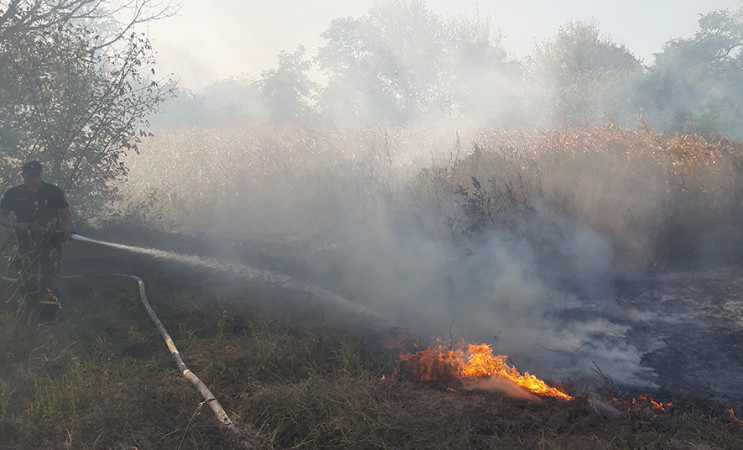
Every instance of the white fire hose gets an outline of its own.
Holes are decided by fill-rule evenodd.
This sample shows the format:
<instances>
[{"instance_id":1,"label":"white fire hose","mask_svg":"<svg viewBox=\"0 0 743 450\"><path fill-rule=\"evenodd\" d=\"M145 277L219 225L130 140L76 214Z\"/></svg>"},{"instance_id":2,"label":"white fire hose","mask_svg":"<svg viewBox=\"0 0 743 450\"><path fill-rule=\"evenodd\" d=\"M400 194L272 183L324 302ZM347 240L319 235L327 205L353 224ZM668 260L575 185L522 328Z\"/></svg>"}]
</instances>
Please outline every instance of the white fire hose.
<instances>
[{"instance_id":1,"label":"white fire hose","mask_svg":"<svg viewBox=\"0 0 743 450\"><path fill-rule=\"evenodd\" d=\"M191 382L196 389L202 396L204 400L210 407L222 425L231 431L237 434L237 429L216 398L204 383L192 372L188 368L183 361L178 350L169 334L157 316L147 299L143 280L137 276L128 274L110 274L105 276L124 277L134 279L138 285L141 302L148 314L160 333L176 362L179 369L187 380ZM102 244L101 242L72 233L70 239L93 243ZM75 279L87 277L83 275L67 275L60 277L64 279ZM17 279L4 277L0 274L0 279L10 282L16 282ZM243 442L244 448L251 448L247 442Z\"/></svg>"}]
</instances>

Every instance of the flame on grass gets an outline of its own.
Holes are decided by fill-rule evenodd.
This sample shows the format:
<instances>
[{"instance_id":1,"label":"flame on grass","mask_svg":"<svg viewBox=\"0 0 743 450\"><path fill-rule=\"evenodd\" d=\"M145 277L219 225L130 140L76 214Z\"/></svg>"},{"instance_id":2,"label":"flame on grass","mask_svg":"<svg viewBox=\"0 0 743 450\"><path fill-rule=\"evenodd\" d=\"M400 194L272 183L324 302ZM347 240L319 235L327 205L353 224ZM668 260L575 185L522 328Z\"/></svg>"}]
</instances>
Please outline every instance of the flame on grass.
<instances>
[{"instance_id":1,"label":"flame on grass","mask_svg":"<svg viewBox=\"0 0 743 450\"><path fill-rule=\"evenodd\" d=\"M743 420L739 419L735 414L733 408L731 408L727 410L733 420L743 426Z\"/></svg>"},{"instance_id":2,"label":"flame on grass","mask_svg":"<svg viewBox=\"0 0 743 450\"><path fill-rule=\"evenodd\" d=\"M672 402L659 402L652 398L648 394L644 393L629 400L619 397L613 397L611 403L614 407L620 410L631 411L637 409L650 409L658 411L667 412L674 406Z\"/></svg>"},{"instance_id":3,"label":"flame on grass","mask_svg":"<svg viewBox=\"0 0 743 450\"><path fill-rule=\"evenodd\" d=\"M461 341L455 345L443 345L439 343L418 351L402 354L400 358L412 371L414 378L419 381L448 381L454 379L461 381L465 386L479 385L481 381L487 379L506 380L534 394L544 397L562 398L569 401L572 397L558 389L550 386L538 378L526 372L522 375L516 368L506 364L507 356L501 355L494 355L491 347L487 344L466 344Z\"/></svg>"}]
</instances>

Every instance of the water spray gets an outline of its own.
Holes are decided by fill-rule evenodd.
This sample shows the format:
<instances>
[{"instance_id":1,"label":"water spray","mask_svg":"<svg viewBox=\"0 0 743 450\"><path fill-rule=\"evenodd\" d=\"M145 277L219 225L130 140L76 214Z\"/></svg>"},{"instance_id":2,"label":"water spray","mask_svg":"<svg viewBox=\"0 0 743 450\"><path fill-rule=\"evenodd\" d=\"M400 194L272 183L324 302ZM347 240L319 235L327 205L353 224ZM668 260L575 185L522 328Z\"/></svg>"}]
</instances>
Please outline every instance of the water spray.
<instances>
[{"instance_id":1,"label":"water spray","mask_svg":"<svg viewBox=\"0 0 743 450\"><path fill-rule=\"evenodd\" d=\"M72 240L76 240L84 242L94 243L103 244L103 242L98 241L80 235L74 232L70 233L69 238Z\"/></svg>"},{"instance_id":2,"label":"water spray","mask_svg":"<svg viewBox=\"0 0 743 450\"><path fill-rule=\"evenodd\" d=\"M318 286L302 282L287 275L243 265L222 262L211 258L205 258L198 256L165 251L157 249L140 247L96 240L72 233L69 239L101 245L158 258L174 261L193 266L227 273L241 278L277 286L287 290L292 290L300 292L307 292L336 308L343 310L360 318L367 324L373 324L382 328L396 327L388 319L342 297Z\"/></svg>"}]
</instances>

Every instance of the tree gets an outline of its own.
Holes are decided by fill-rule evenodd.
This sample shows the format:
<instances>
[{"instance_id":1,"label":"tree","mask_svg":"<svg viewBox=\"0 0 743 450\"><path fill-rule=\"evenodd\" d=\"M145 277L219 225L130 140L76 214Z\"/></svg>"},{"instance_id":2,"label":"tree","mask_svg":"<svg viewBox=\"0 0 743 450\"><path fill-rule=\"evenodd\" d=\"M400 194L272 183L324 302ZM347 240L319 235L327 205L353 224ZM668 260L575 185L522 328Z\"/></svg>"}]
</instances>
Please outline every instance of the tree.
<instances>
[{"instance_id":1,"label":"tree","mask_svg":"<svg viewBox=\"0 0 743 450\"><path fill-rule=\"evenodd\" d=\"M154 20L166 14L165 9L148 16L148 0L134 0L128 5L137 9L132 20L114 27L111 22L113 11L106 9L103 0L81 0L0 0L0 124L0 147L4 174L13 174L23 160L38 159L47 167L47 178L66 190L77 215L82 218L89 218L101 213L116 196L116 182L128 174L123 159L128 151L137 151L137 145L146 134L147 119L172 92L174 85L171 80L154 80L154 55L148 40L130 29L143 20ZM2 177L6 186L12 182L11 177Z\"/></svg>"},{"instance_id":2,"label":"tree","mask_svg":"<svg viewBox=\"0 0 743 450\"><path fill-rule=\"evenodd\" d=\"M440 90L442 78L449 68L448 63L448 50L446 30L440 17L428 10L424 2L417 0L407 1L379 0L371 4L369 22L377 34L377 39L371 42L375 49L378 87L389 102L405 115L407 120L426 115L439 113L442 102L441 95L448 92Z\"/></svg>"},{"instance_id":3,"label":"tree","mask_svg":"<svg viewBox=\"0 0 743 450\"><path fill-rule=\"evenodd\" d=\"M692 38L675 39L666 43L660 53L656 54L654 63L640 88L646 113L658 128L680 131L693 131L705 134L723 134L736 139L743 138L743 132L740 127L743 117L743 6L736 11L718 10L702 16L699 21L700 29Z\"/></svg>"},{"instance_id":4,"label":"tree","mask_svg":"<svg viewBox=\"0 0 743 450\"><path fill-rule=\"evenodd\" d=\"M602 35L596 25L579 22L570 22L559 30L557 36L542 46L537 46L532 63L531 76L535 83L544 87L545 101L552 106L544 109L552 115L546 119L552 125L564 123L572 125L594 124L604 122L606 114L617 116L626 113L629 108L629 114L633 113L631 104L621 104L623 99L627 99L632 90L634 79L642 73L642 66L639 60L624 47L617 45Z\"/></svg>"},{"instance_id":5,"label":"tree","mask_svg":"<svg viewBox=\"0 0 743 450\"><path fill-rule=\"evenodd\" d=\"M307 73L311 66L311 61L305 58L305 49L301 44L293 54L282 51L278 57L278 65L276 69L272 69L262 72L259 84L265 107L269 110L269 115L272 120L278 123L293 121L304 121L311 118L313 111L310 105L318 85L310 79Z\"/></svg>"},{"instance_id":6,"label":"tree","mask_svg":"<svg viewBox=\"0 0 743 450\"><path fill-rule=\"evenodd\" d=\"M351 122L374 120L380 116L393 120L399 119L399 112L394 102L386 96L381 86L380 73L385 70L392 72L396 69L382 69L390 62L383 62L385 56L379 54L374 43L377 38L375 32L367 19L350 18L333 19L329 28L320 36L327 40L327 44L319 49L315 60L327 77L328 81L319 98L319 106L324 115L333 119Z\"/></svg>"},{"instance_id":7,"label":"tree","mask_svg":"<svg viewBox=\"0 0 743 450\"><path fill-rule=\"evenodd\" d=\"M397 122L405 122L424 115L439 112L440 96L450 94L440 89L442 76L446 70L444 66L448 56L443 24L440 18L427 9L422 1L408 0L399 1L378 0L373 2L368 15L360 19L345 18L333 21L330 28L320 35L329 42L319 50L316 60L328 79L328 85L320 100L325 112L335 117L355 117L361 121L387 120Z\"/></svg>"},{"instance_id":8,"label":"tree","mask_svg":"<svg viewBox=\"0 0 743 450\"><path fill-rule=\"evenodd\" d=\"M183 127L217 127L240 124L252 121L263 121L267 119L267 114L264 107L258 82L248 77L233 78L218 81L208 86L200 93L194 93L188 90L178 90L173 100L169 101L158 113L151 122L154 128Z\"/></svg>"},{"instance_id":9,"label":"tree","mask_svg":"<svg viewBox=\"0 0 743 450\"><path fill-rule=\"evenodd\" d=\"M451 75L451 85L449 89L451 95L449 116L471 118L481 120L491 124L505 124L524 119L521 95L523 87L523 75L520 62L509 61L506 53L500 46L501 34L492 32L489 18L481 18L477 11L472 17L451 18L446 26L450 59L448 71Z\"/></svg>"},{"instance_id":10,"label":"tree","mask_svg":"<svg viewBox=\"0 0 743 450\"><path fill-rule=\"evenodd\" d=\"M498 46L499 40L492 37L489 20L482 20L477 13L471 18L445 20L427 9L424 2L415 0L392 1L378 0L373 2L368 14L361 18L336 19L321 36L328 42L319 49L316 61L329 80L319 102L324 112L332 117L365 121L383 120L403 123L424 118L455 117L463 115L476 115L491 118L499 115L506 104L514 106L510 78L520 79L518 65L506 63L506 54Z\"/></svg>"}]
</instances>

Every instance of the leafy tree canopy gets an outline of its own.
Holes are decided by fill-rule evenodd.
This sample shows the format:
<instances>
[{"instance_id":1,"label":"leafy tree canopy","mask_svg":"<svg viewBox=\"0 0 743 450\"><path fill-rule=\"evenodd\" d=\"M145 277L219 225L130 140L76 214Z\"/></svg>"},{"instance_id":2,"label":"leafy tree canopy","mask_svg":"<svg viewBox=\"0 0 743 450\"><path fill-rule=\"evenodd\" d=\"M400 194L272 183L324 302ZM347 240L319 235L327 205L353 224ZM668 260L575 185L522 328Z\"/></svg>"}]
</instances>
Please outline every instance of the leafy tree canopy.
<instances>
[{"instance_id":1,"label":"leafy tree canopy","mask_svg":"<svg viewBox=\"0 0 743 450\"><path fill-rule=\"evenodd\" d=\"M341 18L332 22L330 28L321 35L327 42L319 50L315 60L328 79L328 83L319 100L322 110L332 117L354 118L359 121L382 120L404 122L432 116L453 117L476 106L469 99L475 88L476 79L465 67L491 70L504 68L505 52L498 49L497 38L493 39L489 22L480 18L445 20L427 9L423 2L414 0L394 1L378 1L372 3L369 13L361 18ZM482 86L476 86L482 94Z\"/></svg>"},{"instance_id":2,"label":"leafy tree canopy","mask_svg":"<svg viewBox=\"0 0 743 450\"><path fill-rule=\"evenodd\" d=\"M296 122L308 120L312 115L310 104L318 87L316 83L312 81L307 73L311 66L311 61L305 57L306 49L300 45L295 52L289 53L282 51L278 57L278 67L263 72L259 81L260 88L266 107L269 111L270 118L277 123L292 121Z\"/></svg>"},{"instance_id":3,"label":"leafy tree canopy","mask_svg":"<svg viewBox=\"0 0 743 450\"><path fill-rule=\"evenodd\" d=\"M312 57L300 45L295 52L280 52L277 68L265 71L256 81L229 82L232 96L216 88L186 99L190 108L198 107L207 122L217 117L300 122L318 118L348 124L383 122L403 124L423 120L471 119L489 125L584 126L604 125L610 120L625 128L637 127L643 119L658 131L692 131L743 139L743 78L743 9L714 11L699 18L700 31L692 37L670 40L647 67L628 49L603 35L595 23L569 22L552 38L536 46L532 55L520 61L509 56L501 46L501 34L491 28L490 18L475 13L468 17L441 17L429 10L421 0L374 0L365 16L336 18L321 36L326 41ZM320 85L312 75L318 71L325 77Z\"/></svg>"},{"instance_id":4,"label":"leafy tree canopy","mask_svg":"<svg viewBox=\"0 0 743 450\"><path fill-rule=\"evenodd\" d=\"M625 82L641 73L642 66L639 60L623 46L617 45L610 39L602 35L596 24L579 22L570 22L559 30L555 38L536 48L532 74L534 83L545 85L547 103L554 106L547 109L553 115L549 122L556 124L566 123L572 125L581 125L585 123L599 123L605 120L604 114L612 113L607 108L607 100L619 98L625 88Z\"/></svg>"},{"instance_id":5,"label":"leafy tree canopy","mask_svg":"<svg viewBox=\"0 0 743 450\"><path fill-rule=\"evenodd\" d=\"M643 97L647 98L647 109L653 121L659 123L661 128L678 131L684 130L710 134L722 134L739 139L743 137L740 125L743 120L743 35L743 6L736 11L718 10L702 16L699 21L700 29L692 38L674 39L666 44L661 52L655 55L655 59L641 88Z\"/></svg>"}]
</instances>

